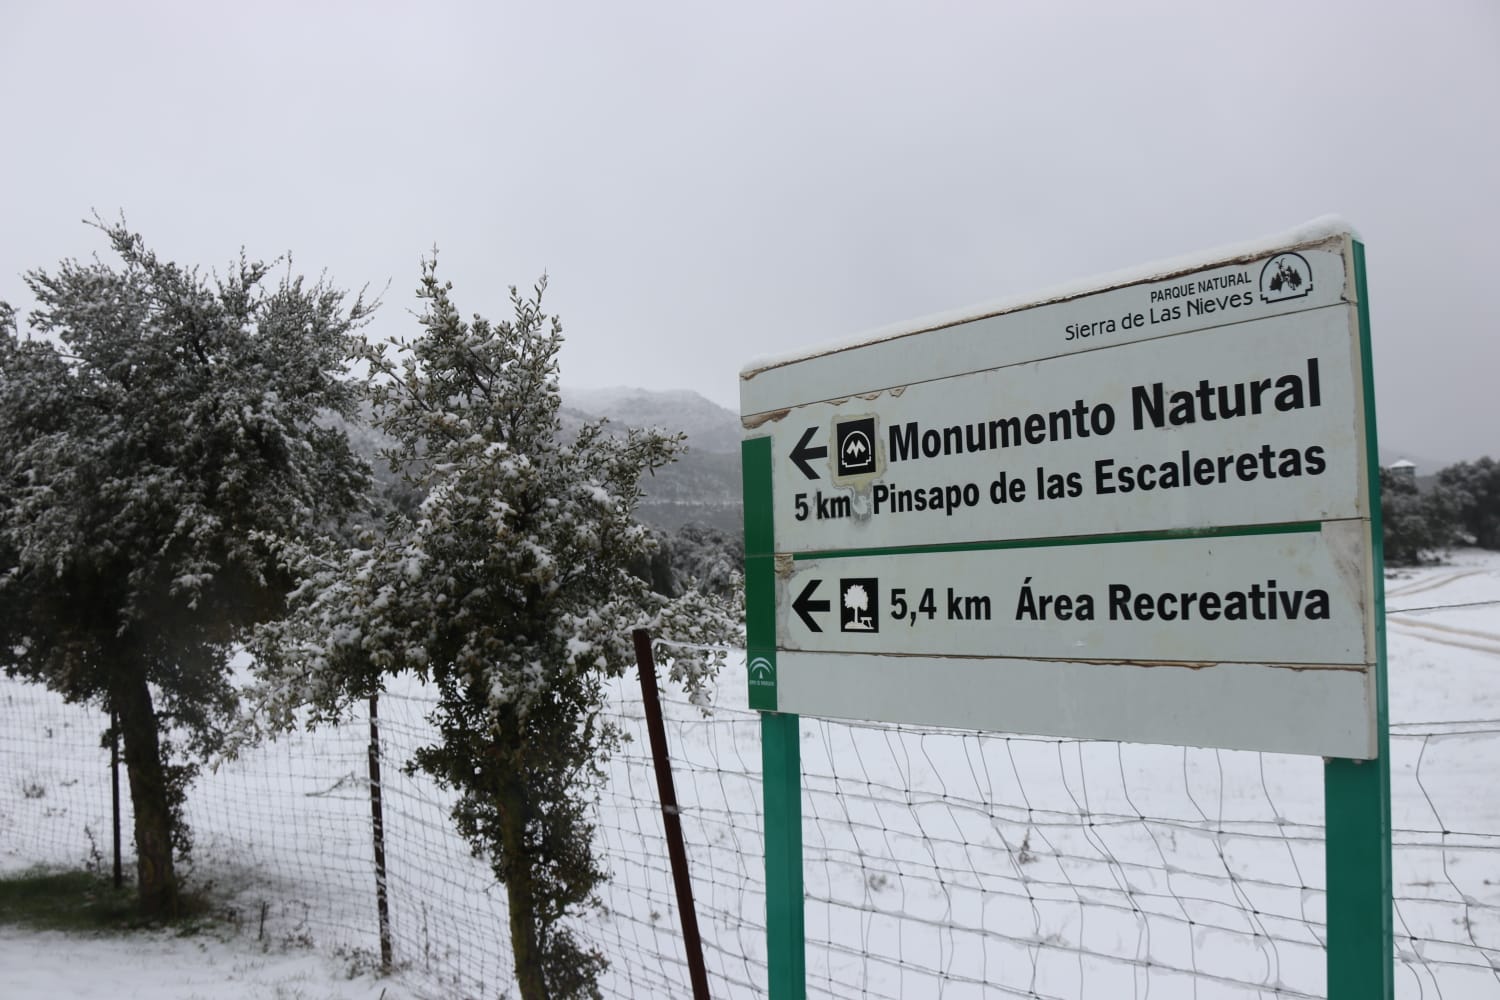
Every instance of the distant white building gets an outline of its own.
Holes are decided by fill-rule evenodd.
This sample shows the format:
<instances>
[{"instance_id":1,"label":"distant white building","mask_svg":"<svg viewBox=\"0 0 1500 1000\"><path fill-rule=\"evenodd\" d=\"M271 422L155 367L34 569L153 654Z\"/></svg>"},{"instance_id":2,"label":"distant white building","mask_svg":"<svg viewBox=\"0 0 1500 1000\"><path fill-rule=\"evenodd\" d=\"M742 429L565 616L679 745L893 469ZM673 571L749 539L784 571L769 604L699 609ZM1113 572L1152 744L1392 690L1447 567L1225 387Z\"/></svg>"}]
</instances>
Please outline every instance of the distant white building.
<instances>
[{"instance_id":1,"label":"distant white building","mask_svg":"<svg viewBox=\"0 0 1500 1000\"><path fill-rule=\"evenodd\" d=\"M1387 466L1387 471L1396 476L1403 476L1414 480L1416 477L1417 468L1416 464L1408 460L1402 459Z\"/></svg>"}]
</instances>

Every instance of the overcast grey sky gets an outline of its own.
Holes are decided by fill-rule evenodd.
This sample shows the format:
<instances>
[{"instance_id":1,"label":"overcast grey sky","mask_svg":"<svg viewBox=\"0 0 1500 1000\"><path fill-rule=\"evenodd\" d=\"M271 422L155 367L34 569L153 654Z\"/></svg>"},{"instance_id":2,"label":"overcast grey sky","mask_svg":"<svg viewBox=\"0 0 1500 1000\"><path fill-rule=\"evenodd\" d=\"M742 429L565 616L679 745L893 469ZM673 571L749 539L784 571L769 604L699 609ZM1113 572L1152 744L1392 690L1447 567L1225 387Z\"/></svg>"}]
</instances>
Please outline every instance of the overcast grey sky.
<instances>
[{"instance_id":1,"label":"overcast grey sky","mask_svg":"<svg viewBox=\"0 0 1500 1000\"><path fill-rule=\"evenodd\" d=\"M550 273L550 304L565 320L564 383L692 389L737 410L737 373L742 363L901 320L1277 231L1327 212L1347 217L1367 241L1382 442L1439 462L1500 452L1500 250L1500 5L1491 0L1433 2L1145 3L876 2L355 4L60 3L7 0L0 42L0 109L6 137L0 177L0 297L29 308L20 272L103 249L82 217L121 213L164 256L221 267L243 246L261 258L291 250L300 271L325 270L342 286L389 287L375 333L409 334L420 256L436 244L462 310L504 315L506 287Z\"/></svg>"}]
</instances>

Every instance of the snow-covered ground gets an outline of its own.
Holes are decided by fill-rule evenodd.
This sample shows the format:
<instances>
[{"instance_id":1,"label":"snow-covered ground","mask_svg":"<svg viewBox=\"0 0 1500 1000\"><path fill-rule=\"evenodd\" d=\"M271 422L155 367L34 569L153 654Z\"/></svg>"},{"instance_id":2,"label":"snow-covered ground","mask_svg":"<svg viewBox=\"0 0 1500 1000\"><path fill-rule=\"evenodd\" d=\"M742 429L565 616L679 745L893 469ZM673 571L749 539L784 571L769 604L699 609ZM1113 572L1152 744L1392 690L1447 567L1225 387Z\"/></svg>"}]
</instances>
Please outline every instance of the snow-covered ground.
<instances>
[{"instance_id":1,"label":"snow-covered ground","mask_svg":"<svg viewBox=\"0 0 1500 1000\"><path fill-rule=\"evenodd\" d=\"M181 937L159 933L134 934L127 937L84 938L51 932L37 933L0 925L0 994L11 1000L218 1000L222 998L262 998L272 1000L396 1000L410 996L398 982L378 979L348 962L304 947L263 951L247 939L233 936Z\"/></svg>"},{"instance_id":2,"label":"snow-covered ground","mask_svg":"<svg viewBox=\"0 0 1500 1000\"><path fill-rule=\"evenodd\" d=\"M803 719L804 825L809 991L819 997L1298 997L1323 995L1322 763L1283 756L852 725ZM509 980L502 892L447 826L445 796L399 766L426 731L420 690L393 691L381 704L396 976L372 977L375 929L364 723L284 739L199 779L189 810L196 838L193 878L222 898L225 918L211 934L83 939L0 928L0 997L402 998L503 995ZM1393 572L1387 580L1399 997L1500 998L1500 603L1500 554L1460 551L1443 567ZM721 679L720 710L706 720L682 699L668 699L669 733L714 996L763 996L765 972L758 720L745 709L742 663ZM77 865L109 852L107 758L98 747L101 719L22 684L0 680L0 870L43 864ZM616 690L621 723L633 737L612 764L598 826L615 877L582 931L611 957L606 996L688 995L655 792L632 681Z\"/></svg>"}]
</instances>

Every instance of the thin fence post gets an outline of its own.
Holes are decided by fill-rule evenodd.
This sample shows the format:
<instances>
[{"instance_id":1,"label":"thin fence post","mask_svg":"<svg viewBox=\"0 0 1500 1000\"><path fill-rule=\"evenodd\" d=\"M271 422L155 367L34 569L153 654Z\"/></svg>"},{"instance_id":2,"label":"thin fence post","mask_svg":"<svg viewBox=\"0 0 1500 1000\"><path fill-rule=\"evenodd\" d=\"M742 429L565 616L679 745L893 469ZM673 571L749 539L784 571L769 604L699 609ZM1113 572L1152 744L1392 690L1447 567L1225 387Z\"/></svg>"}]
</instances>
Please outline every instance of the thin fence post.
<instances>
[{"instance_id":1,"label":"thin fence post","mask_svg":"<svg viewBox=\"0 0 1500 1000\"><path fill-rule=\"evenodd\" d=\"M111 709L111 768L112 790L112 833L113 855L113 884L116 889L121 888L123 883L122 858L119 759L119 730L118 713Z\"/></svg>"},{"instance_id":2,"label":"thin fence post","mask_svg":"<svg viewBox=\"0 0 1500 1000\"><path fill-rule=\"evenodd\" d=\"M389 974L392 964L392 947L387 890L387 881L380 764L380 746L378 724L378 694L371 694L369 698L369 737L368 758L374 861L376 873L376 889L382 971Z\"/></svg>"},{"instance_id":3,"label":"thin fence post","mask_svg":"<svg viewBox=\"0 0 1500 1000\"><path fill-rule=\"evenodd\" d=\"M649 632L644 629L635 629L632 634L638 664L645 714L659 792L667 841L691 982L695 1000L709 1000L710 994L688 868L679 810L670 763Z\"/></svg>"}]
</instances>

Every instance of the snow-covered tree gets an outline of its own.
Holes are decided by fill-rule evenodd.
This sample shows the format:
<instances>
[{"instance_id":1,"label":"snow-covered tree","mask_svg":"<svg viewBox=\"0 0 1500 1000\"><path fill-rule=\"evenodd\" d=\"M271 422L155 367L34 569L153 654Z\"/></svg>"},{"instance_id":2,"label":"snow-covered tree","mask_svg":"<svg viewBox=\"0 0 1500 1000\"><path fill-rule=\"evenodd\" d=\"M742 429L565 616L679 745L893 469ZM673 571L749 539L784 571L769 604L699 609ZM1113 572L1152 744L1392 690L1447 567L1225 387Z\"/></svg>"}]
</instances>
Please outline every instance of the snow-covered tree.
<instances>
[{"instance_id":1,"label":"snow-covered tree","mask_svg":"<svg viewBox=\"0 0 1500 1000\"><path fill-rule=\"evenodd\" d=\"M12 308L0 304L0 665L9 673L44 683L71 700L99 704L117 716L133 807L140 903L147 913L170 916L179 904L173 849L187 843L178 810L198 760L215 749L236 702L227 674L229 653L253 623L278 612L291 580L280 569L269 538L303 538L338 521L361 497L369 470L319 416L352 410L357 390L340 376L368 306L326 285L289 276L268 283L269 266L241 258L220 278L160 260L121 224L98 223L119 263L63 261L55 272L33 271L25 277L38 303L27 337L20 336Z\"/></svg>"},{"instance_id":2,"label":"snow-covered tree","mask_svg":"<svg viewBox=\"0 0 1500 1000\"><path fill-rule=\"evenodd\" d=\"M1500 463L1487 456L1472 462L1460 462L1438 472L1436 487L1449 491L1455 520L1464 533L1471 538L1473 544L1485 549L1500 549Z\"/></svg>"},{"instance_id":3,"label":"snow-covered tree","mask_svg":"<svg viewBox=\"0 0 1500 1000\"><path fill-rule=\"evenodd\" d=\"M1436 523L1429 508L1412 477L1392 473L1383 467L1380 471L1380 489L1383 535L1383 553L1385 561L1392 565L1416 564L1431 558L1446 544L1450 526Z\"/></svg>"},{"instance_id":4,"label":"snow-covered tree","mask_svg":"<svg viewBox=\"0 0 1500 1000\"><path fill-rule=\"evenodd\" d=\"M559 423L558 364L562 328L540 308L545 281L527 298L512 290L513 320L464 322L430 260L422 269L420 334L409 343L367 345L376 425L396 443L386 454L422 500L414 513L398 511L354 549L290 547L287 562L305 577L286 618L262 628L254 647L264 682L258 726L288 726L303 704L312 704L315 719L337 718L347 705L379 691L388 675L414 674L435 689L437 741L416 754L415 764L458 793L453 815L461 831L506 887L517 982L523 1000L595 997L604 956L578 936L569 918L594 903L594 889L605 874L595 848L591 816L602 764L616 734L601 715L603 683L632 664L631 626L696 644L726 640L738 629L737 615L695 591L671 601L656 594L629 568L650 552L650 534L633 519L643 476L671 460L681 441L655 432L606 433L602 421L565 435ZM678 650L668 658L678 679L699 694L717 654Z\"/></svg>"},{"instance_id":5,"label":"snow-covered tree","mask_svg":"<svg viewBox=\"0 0 1500 1000\"><path fill-rule=\"evenodd\" d=\"M679 527L669 538L670 569L675 585L695 589L727 599L736 599L743 591L744 546L742 534L727 532L698 522L688 522Z\"/></svg>"}]
</instances>

